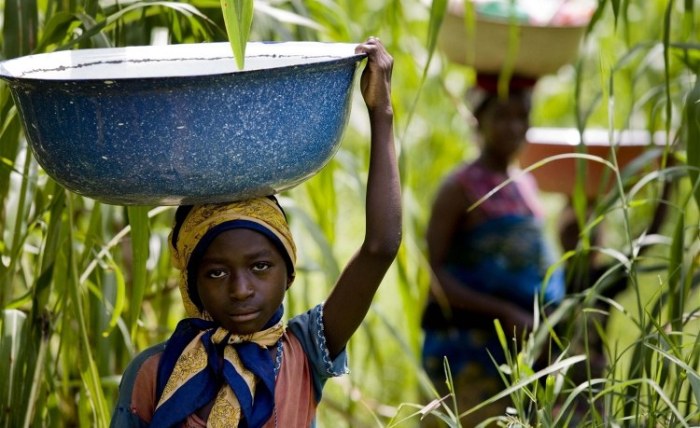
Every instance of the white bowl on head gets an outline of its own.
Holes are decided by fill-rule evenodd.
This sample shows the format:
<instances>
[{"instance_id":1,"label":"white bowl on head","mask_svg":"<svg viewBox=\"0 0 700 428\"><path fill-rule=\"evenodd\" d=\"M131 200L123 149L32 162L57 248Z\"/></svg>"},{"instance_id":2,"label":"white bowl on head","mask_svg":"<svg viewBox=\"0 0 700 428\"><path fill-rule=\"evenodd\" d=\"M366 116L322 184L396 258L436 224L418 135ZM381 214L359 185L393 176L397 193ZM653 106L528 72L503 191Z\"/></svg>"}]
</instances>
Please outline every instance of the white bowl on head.
<instances>
[{"instance_id":1,"label":"white bowl on head","mask_svg":"<svg viewBox=\"0 0 700 428\"><path fill-rule=\"evenodd\" d=\"M319 171L337 151L349 114L355 72L364 55L354 54L355 44L304 42L248 43L245 69L237 70L229 43L213 43L76 50L28 56L0 63L0 78L7 81L23 122L29 143L39 163L49 175L69 190L110 204L145 205L170 205L229 201L276 193L299 184Z\"/></svg>"},{"instance_id":2,"label":"white bowl on head","mask_svg":"<svg viewBox=\"0 0 700 428\"><path fill-rule=\"evenodd\" d=\"M474 27L467 31L464 0L450 0L438 38L438 45L450 61L473 67L479 72L496 74L502 71L506 64L511 64L514 73L529 77L538 77L556 72L564 65L574 62L578 55L581 42L587 24L583 23L575 25L540 25L524 23L513 23L505 19L497 19L477 13ZM511 50L511 30L516 30L518 35L513 55L509 57Z\"/></svg>"}]
</instances>

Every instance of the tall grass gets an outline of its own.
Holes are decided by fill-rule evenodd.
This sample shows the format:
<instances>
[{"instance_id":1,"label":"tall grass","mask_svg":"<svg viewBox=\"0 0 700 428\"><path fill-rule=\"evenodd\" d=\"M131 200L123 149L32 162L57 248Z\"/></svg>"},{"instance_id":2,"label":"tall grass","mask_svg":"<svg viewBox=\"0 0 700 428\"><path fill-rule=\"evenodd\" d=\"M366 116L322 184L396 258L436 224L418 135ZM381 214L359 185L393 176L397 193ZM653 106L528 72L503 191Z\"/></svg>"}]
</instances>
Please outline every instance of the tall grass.
<instances>
[{"instance_id":1,"label":"tall grass","mask_svg":"<svg viewBox=\"0 0 700 428\"><path fill-rule=\"evenodd\" d=\"M515 411L504 420L515 425L564 426L576 417L586 426L688 426L699 423L700 381L697 370L700 351L697 332L700 176L697 2L661 0L601 0L577 64L539 82L532 119L535 125L616 128L639 127L666 133L668 143L657 157L646 155L632 170L620 171L613 151L608 159L617 186L588 206L580 188L574 198L583 232L578 250L562 256L562 261L594 251L627 276L630 287L610 304L609 323L592 323L605 342L610 368L605 376L574 384L570 375L590 362L567 346L578 333L570 318L596 316L601 295L597 284L585 293L571 295L554 316L542 319L536 335L512 349L503 394L512 397ZM50 179L36 163L23 136L20 120L6 85L0 84L0 304L0 358L0 426L107 426L119 379L126 364L140 350L167 337L182 314L167 250L167 235L173 210L167 207L121 207L106 205L69 193ZM425 411L440 412L454 426L459 426L458 415L474 409L453 409L449 399L423 411L419 398L434 391L420 369L420 316L430 277L423 238L432 197L443 174L477 151L469 130L469 114L462 95L474 80L473 70L448 62L433 48L444 2L435 2L432 9L419 0L257 2L250 40L286 40L361 41L370 35L379 36L395 57L393 90L405 207L404 245L361 330L349 344L352 374L328 384L319 413L320 426L416 426ZM2 2L2 58L61 49L149 44L155 28L167 28L170 44L227 39L219 2L200 0L188 2L6 1ZM282 196L300 249L298 278L288 297L287 312L297 314L323 298L360 239L369 132L361 99L357 95L341 151L321 173ZM644 236L657 203L669 207L665 223L656 236ZM532 363L547 341L560 349L547 368L537 371ZM590 248L586 227L600 223L605 233L604 245ZM563 202L559 195L545 195L553 222ZM661 191L664 181L671 181L672 191L666 198Z\"/></svg>"}]
</instances>

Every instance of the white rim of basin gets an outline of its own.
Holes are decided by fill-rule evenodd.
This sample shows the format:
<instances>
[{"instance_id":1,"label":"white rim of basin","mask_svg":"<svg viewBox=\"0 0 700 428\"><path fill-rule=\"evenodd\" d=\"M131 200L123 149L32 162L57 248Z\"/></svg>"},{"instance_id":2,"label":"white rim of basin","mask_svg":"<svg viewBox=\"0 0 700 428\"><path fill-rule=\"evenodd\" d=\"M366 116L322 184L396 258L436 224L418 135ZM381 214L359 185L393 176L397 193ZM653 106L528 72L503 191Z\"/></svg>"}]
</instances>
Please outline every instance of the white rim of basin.
<instances>
[{"instance_id":1,"label":"white rim of basin","mask_svg":"<svg viewBox=\"0 0 700 428\"><path fill-rule=\"evenodd\" d=\"M228 42L184 44L158 46L139 46L116 48L103 48L59 51L42 54L30 55L5 61L0 64L0 75L12 79L52 80L63 81L88 80L113 80L202 76L248 72L258 70L280 68L332 61L365 56L354 52L357 44L348 43L300 42L251 42L247 44L245 66L243 70L238 69L233 57L231 46Z\"/></svg>"}]
</instances>

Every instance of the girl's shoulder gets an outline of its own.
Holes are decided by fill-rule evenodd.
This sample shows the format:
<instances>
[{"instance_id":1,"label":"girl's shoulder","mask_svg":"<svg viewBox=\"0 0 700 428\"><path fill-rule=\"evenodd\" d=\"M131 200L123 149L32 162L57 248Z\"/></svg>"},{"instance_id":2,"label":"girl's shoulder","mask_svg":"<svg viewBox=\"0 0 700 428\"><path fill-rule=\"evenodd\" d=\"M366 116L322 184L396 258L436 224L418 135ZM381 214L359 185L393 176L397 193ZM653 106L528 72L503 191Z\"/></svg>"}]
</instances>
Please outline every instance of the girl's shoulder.
<instances>
[{"instance_id":1,"label":"girl's shoulder","mask_svg":"<svg viewBox=\"0 0 700 428\"><path fill-rule=\"evenodd\" d=\"M339 355L332 359L327 346L323 318L323 304L320 304L302 314L296 316L291 319L288 324L288 330L299 342L302 349L311 364L316 376L324 380L328 378L342 375L348 373L347 356L344 349Z\"/></svg>"},{"instance_id":2,"label":"girl's shoulder","mask_svg":"<svg viewBox=\"0 0 700 428\"><path fill-rule=\"evenodd\" d=\"M138 354L128 365L123 375L121 382L122 385L131 383L133 384L144 371L150 371L157 368L160 357L164 350L167 342L163 342L146 349Z\"/></svg>"},{"instance_id":3,"label":"girl's shoulder","mask_svg":"<svg viewBox=\"0 0 700 428\"><path fill-rule=\"evenodd\" d=\"M115 427L122 426L139 426L141 422L149 420L155 408L155 389L158 365L166 343L164 342L146 349L137 355L127 366L122 377L119 388L119 398L113 414L111 426Z\"/></svg>"}]
</instances>

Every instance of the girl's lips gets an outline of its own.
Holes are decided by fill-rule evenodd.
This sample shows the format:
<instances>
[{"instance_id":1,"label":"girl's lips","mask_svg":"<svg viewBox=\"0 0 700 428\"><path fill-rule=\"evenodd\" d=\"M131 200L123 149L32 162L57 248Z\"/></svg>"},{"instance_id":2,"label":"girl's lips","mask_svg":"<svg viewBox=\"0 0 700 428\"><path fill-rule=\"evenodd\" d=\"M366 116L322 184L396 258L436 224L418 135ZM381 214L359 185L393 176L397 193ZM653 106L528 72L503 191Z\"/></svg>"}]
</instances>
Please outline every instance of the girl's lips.
<instances>
[{"instance_id":1,"label":"girl's lips","mask_svg":"<svg viewBox=\"0 0 700 428\"><path fill-rule=\"evenodd\" d=\"M251 312L236 314L231 314L229 315L232 321L239 323L250 321L254 319L258 316L259 312L260 311L255 311Z\"/></svg>"}]
</instances>

